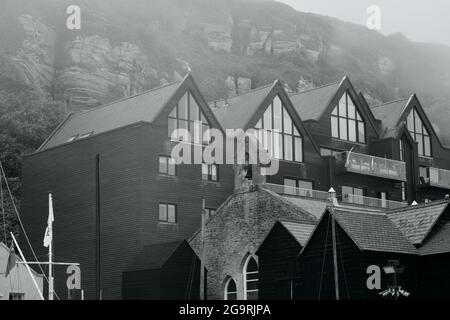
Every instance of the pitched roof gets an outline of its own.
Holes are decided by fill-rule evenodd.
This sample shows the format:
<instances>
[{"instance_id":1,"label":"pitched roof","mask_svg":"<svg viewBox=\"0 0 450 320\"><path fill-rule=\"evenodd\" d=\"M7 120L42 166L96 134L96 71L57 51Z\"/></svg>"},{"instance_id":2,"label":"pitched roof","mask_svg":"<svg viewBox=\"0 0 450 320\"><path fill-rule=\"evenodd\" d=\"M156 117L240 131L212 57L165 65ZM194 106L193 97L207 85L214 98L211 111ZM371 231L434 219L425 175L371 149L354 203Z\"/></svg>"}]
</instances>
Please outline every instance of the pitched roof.
<instances>
[{"instance_id":1,"label":"pitched roof","mask_svg":"<svg viewBox=\"0 0 450 320\"><path fill-rule=\"evenodd\" d=\"M281 225L283 225L289 232L298 242L301 246L304 246L311 235L315 228L315 225L311 224L306 224L297 222L289 221L279 221Z\"/></svg>"},{"instance_id":2,"label":"pitched roof","mask_svg":"<svg viewBox=\"0 0 450 320\"><path fill-rule=\"evenodd\" d=\"M336 93L340 86L343 81L339 81L334 83L319 87L309 90L297 93L291 94L290 98L296 110L300 117L303 121L310 120L319 120L319 119L327 107L333 97Z\"/></svg>"},{"instance_id":3,"label":"pitched roof","mask_svg":"<svg viewBox=\"0 0 450 320\"><path fill-rule=\"evenodd\" d=\"M450 252L450 224L448 222L444 224L432 235L430 237L419 249L420 255L428 255L435 254L446 253Z\"/></svg>"},{"instance_id":4,"label":"pitched roof","mask_svg":"<svg viewBox=\"0 0 450 320\"><path fill-rule=\"evenodd\" d=\"M338 224L340 225L361 250L398 253L413 254L417 254L417 250L394 224L385 213L374 213L373 211L367 212L362 209L354 210L347 208L336 208L334 215Z\"/></svg>"},{"instance_id":5,"label":"pitched roof","mask_svg":"<svg viewBox=\"0 0 450 320\"><path fill-rule=\"evenodd\" d=\"M128 271L145 270L156 269L160 269L175 251L184 241L174 241L176 242L163 243L146 246L144 246L140 253L138 253L131 263L127 269Z\"/></svg>"},{"instance_id":6,"label":"pitched roof","mask_svg":"<svg viewBox=\"0 0 450 320\"><path fill-rule=\"evenodd\" d=\"M409 240L412 244L418 245L422 243L433 227L436 223L438 219L448 206L448 201L440 201L422 205L412 206L394 210L388 213L388 216L391 220Z\"/></svg>"},{"instance_id":7,"label":"pitched roof","mask_svg":"<svg viewBox=\"0 0 450 320\"><path fill-rule=\"evenodd\" d=\"M221 125L225 129L246 129L245 127L258 109L265 98L268 95L274 84L270 84L230 98L209 103L212 110Z\"/></svg>"},{"instance_id":8,"label":"pitched roof","mask_svg":"<svg viewBox=\"0 0 450 320\"><path fill-rule=\"evenodd\" d=\"M407 105L411 98L407 99L404 99L393 101L383 104L376 106L369 107L377 120L381 120L382 129L381 132L381 138L391 137L395 137L398 131L397 125Z\"/></svg>"},{"instance_id":9,"label":"pitched roof","mask_svg":"<svg viewBox=\"0 0 450 320\"><path fill-rule=\"evenodd\" d=\"M316 218L318 220L321 218L327 207L328 201L314 199L312 198L306 198L291 196L283 196L283 198L287 200L296 206L306 211Z\"/></svg>"},{"instance_id":10,"label":"pitched roof","mask_svg":"<svg viewBox=\"0 0 450 320\"><path fill-rule=\"evenodd\" d=\"M72 137L78 134L86 134L93 132L94 135L135 123L143 121L152 122L159 113L165 106L168 101L179 87L182 81L177 81L142 93L137 95L125 98L96 108L70 116L41 147L39 150L42 150L66 143Z\"/></svg>"}]
</instances>

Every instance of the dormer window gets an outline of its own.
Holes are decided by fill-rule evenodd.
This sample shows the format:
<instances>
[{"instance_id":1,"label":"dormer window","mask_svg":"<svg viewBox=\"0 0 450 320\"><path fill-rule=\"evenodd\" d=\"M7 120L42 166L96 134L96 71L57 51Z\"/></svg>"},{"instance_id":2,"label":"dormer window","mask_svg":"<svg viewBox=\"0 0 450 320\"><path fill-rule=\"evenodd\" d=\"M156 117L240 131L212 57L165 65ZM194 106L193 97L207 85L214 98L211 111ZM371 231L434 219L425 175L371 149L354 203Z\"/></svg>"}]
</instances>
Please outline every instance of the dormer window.
<instances>
[{"instance_id":1,"label":"dormer window","mask_svg":"<svg viewBox=\"0 0 450 320\"><path fill-rule=\"evenodd\" d=\"M255 126L255 128L258 132L258 139L264 149L268 151L271 157L288 161L303 162L303 142L302 137L299 131L281 100L281 99L277 96L264 112L263 117L259 120Z\"/></svg>"},{"instance_id":2,"label":"dormer window","mask_svg":"<svg viewBox=\"0 0 450 320\"><path fill-rule=\"evenodd\" d=\"M431 141L429 133L415 107L409 114L407 118L407 127L411 135L418 144L418 152L419 156L423 156L430 157L432 156L431 149Z\"/></svg>"},{"instance_id":3,"label":"dormer window","mask_svg":"<svg viewBox=\"0 0 450 320\"><path fill-rule=\"evenodd\" d=\"M347 91L342 97L338 104L333 110L331 116L331 127L332 137L337 139L360 143L365 143L365 124L360 114L354 104L350 96Z\"/></svg>"},{"instance_id":4,"label":"dormer window","mask_svg":"<svg viewBox=\"0 0 450 320\"><path fill-rule=\"evenodd\" d=\"M209 130L210 126L203 113L191 93L187 92L181 99L168 116L168 135L170 139L172 134L177 129L184 129L190 132L191 142L198 144L207 144L210 142L208 137L204 137L204 133ZM185 137L180 135L177 140L182 141Z\"/></svg>"}]
</instances>

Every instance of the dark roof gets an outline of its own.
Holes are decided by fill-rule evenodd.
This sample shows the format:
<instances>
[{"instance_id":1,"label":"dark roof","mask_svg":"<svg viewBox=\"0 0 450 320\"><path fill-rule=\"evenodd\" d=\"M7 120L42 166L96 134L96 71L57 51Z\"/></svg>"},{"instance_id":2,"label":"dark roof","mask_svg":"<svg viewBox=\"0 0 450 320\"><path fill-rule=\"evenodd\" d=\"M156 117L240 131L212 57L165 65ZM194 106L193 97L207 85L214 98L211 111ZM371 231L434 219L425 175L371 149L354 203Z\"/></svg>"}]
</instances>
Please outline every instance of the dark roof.
<instances>
[{"instance_id":1,"label":"dark roof","mask_svg":"<svg viewBox=\"0 0 450 320\"><path fill-rule=\"evenodd\" d=\"M409 240L412 244L418 245L422 243L448 205L448 201L439 201L415 206L411 206L404 208L394 210L389 212L388 216L391 220Z\"/></svg>"},{"instance_id":2,"label":"dark roof","mask_svg":"<svg viewBox=\"0 0 450 320\"><path fill-rule=\"evenodd\" d=\"M323 113L326 109L339 88L342 82L342 81L330 84L309 90L297 93L291 94L290 98L299 116L303 121L310 120L319 120Z\"/></svg>"},{"instance_id":3,"label":"dark roof","mask_svg":"<svg viewBox=\"0 0 450 320\"><path fill-rule=\"evenodd\" d=\"M178 81L145 92L134 96L129 97L80 113L71 115L39 149L42 150L66 143L72 137L78 134L86 134L92 132L94 135L143 121L152 122L159 113L165 106L168 101L179 87L182 81Z\"/></svg>"},{"instance_id":4,"label":"dark roof","mask_svg":"<svg viewBox=\"0 0 450 320\"><path fill-rule=\"evenodd\" d=\"M398 132L398 124L401 117L411 98L407 99L403 99L389 102L381 105L369 107L376 119L381 120L382 127L381 134L381 138L391 137L395 137Z\"/></svg>"},{"instance_id":5,"label":"dark roof","mask_svg":"<svg viewBox=\"0 0 450 320\"><path fill-rule=\"evenodd\" d=\"M254 115L274 85L275 84L270 84L230 98L209 103L212 110L221 125L225 129L241 129L245 130L248 123Z\"/></svg>"},{"instance_id":6,"label":"dark roof","mask_svg":"<svg viewBox=\"0 0 450 320\"><path fill-rule=\"evenodd\" d=\"M328 202L328 201L321 200L310 198L306 198L291 196L283 196L283 198L287 200L296 206L306 211L316 218L318 220L321 218L326 209Z\"/></svg>"},{"instance_id":7,"label":"dark roof","mask_svg":"<svg viewBox=\"0 0 450 320\"><path fill-rule=\"evenodd\" d=\"M315 225L311 224L306 224L297 222L289 221L279 221L281 225L283 225L288 231L298 242L302 247L304 246L311 235L315 228Z\"/></svg>"},{"instance_id":8,"label":"dark roof","mask_svg":"<svg viewBox=\"0 0 450 320\"><path fill-rule=\"evenodd\" d=\"M441 225L438 230L430 236L424 244L419 249L420 255L428 255L435 254L446 253L450 252L450 223L446 222L448 223Z\"/></svg>"},{"instance_id":9,"label":"dark roof","mask_svg":"<svg viewBox=\"0 0 450 320\"><path fill-rule=\"evenodd\" d=\"M164 243L146 246L144 246L140 253L134 258L127 271L148 270L153 269L160 269L166 262L175 251L184 241L176 241L174 242Z\"/></svg>"},{"instance_id":10,"label":"dark roof","mask_svg":"<svg viewBox=\"0 0 450 320\"><path fill-rule=\"evenodd\" d=\"M367 212L362 209L354 210L347 208L336 208L334 215L338 223L361 250L368 251L386 252L410 254L417 254L417 250L394 224L385 213L374 213L373 211Z\"/></svg>"}]
</instances>

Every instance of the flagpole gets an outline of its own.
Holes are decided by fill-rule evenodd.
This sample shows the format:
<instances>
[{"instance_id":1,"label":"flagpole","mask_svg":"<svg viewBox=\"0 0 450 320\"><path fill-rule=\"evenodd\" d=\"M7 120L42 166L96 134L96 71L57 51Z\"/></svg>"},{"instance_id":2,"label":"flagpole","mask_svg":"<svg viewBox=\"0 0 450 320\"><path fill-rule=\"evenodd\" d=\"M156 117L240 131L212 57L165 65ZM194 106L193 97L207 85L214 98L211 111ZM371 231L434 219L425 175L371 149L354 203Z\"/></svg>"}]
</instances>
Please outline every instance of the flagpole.
<instances>
[{"instance_id":1,"label":"flagpole","mask_svg":"<svg viewBox=\"0 0 450 320\"><path fill-rule=\"evenodd\" d=\"M12 232L10 233L15 245L16 246L23 261L24 262L28 272L36 288L41 299L42 300L44 300L44 298L34 277L29 266L26 261L24 256L15 238Z\"/></svg>"},{"instance_id":2,"label":"flagpole","mask_svg":"<svg viewBox=\"0 0 450 320\"><path fill-rule=\"evenodd\" d=\"M50 235L50 240L48 248L49 248L49 276L48 274L49 282L49 293L48 300L53 300L54 298L54 289L53 268L53 226L52 228L53 220L53 210L52 195L53 194L49 193L49 216L48 225Z\"/></svg>"}]
</instances>

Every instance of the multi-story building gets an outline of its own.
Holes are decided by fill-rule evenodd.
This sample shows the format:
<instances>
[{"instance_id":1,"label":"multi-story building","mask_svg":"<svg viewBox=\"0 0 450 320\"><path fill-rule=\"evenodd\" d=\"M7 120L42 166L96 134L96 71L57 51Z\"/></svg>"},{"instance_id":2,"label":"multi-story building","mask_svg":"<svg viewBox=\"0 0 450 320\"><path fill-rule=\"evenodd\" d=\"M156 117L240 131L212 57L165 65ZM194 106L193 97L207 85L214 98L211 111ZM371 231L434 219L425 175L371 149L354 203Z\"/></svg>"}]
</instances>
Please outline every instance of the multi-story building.
<instances>
[{"instance_id":1,"label":"multi-story building","mask_svg":"<svg viewBox=\"0 0 450 320\"><path fill-rule=\"evenodd\" d=\"M157 270L165 270L165 261L148 261L148 266L136 257L170 248L171 252L178 252L173 244L186 239L200 258L199 230L201 225L202 199L210 218L205 227L205 238L214 254L206 256L208 296L217 299L229 297L251 298L258 295L246 289L257 276L257 249L276 221L286 219L305 225L310 232L325 211L330 187L336 189L339 202L356 208L386 212L405 209L412 203L443 198L450 188L446 170L450 168L450 151L442 145L416 96L379 106L369 107L362 94L356 92L348 78L336 83L288 96L280 81L228 99L206 103L190 75L183 80L79 114L70 115L36 152L26 157L23 166L23 220L31 241L36 249L40 249L47 216L46 192L53 191L55 204L54 241L55 255L63 259L81 263L82 283L86 299L136 297L132 291L139 279L160 273L147 271L154 265ZM251 184L240 175L242 167L231 164L174 164L170 151L181 141L170 136L175 128L185 128L194 134L194 141L189 141L190 149L201 148L211 142L197 133L199 122L202 133L209 128L255 130L263 148L280 163L278 173L264 177L261 166L254 166ZM57 292L65 293L64 270L56 270ZM143 287L144 296L156 298L160 291ZM191 255L184 245L185 252L177 253L186 262ZM36 250L41 256L45 250ZM127 284L124 296L124 278Z\"/></svg>"}]
</instances>

